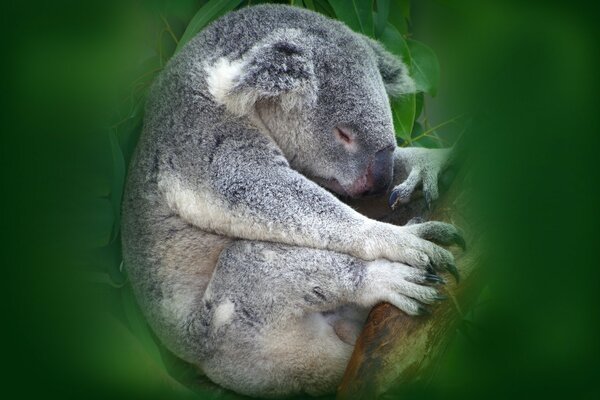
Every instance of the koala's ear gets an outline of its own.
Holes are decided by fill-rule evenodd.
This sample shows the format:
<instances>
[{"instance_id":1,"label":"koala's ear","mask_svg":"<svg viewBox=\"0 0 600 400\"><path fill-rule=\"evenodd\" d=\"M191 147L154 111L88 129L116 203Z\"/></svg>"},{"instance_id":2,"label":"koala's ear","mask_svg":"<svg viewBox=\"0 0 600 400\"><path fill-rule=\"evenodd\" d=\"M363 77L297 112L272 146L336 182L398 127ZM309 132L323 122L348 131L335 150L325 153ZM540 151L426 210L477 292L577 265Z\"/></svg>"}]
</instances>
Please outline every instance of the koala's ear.
<instances>
[{"instance_id":1,"label":"koala's ear","mask_svg":"<svg viewBox=\"0 0 600 400\"><path fill-rule=\"evenodd\" d=\"M416 90L415 84L412 78L410 77L407 66L397 57L389 52L379 43L371 39L366 38L374 52L377 60L377 64L380 72L387 92L390 97L394 97L408 93L414 93Z\"/></svg>"},{"instance_id":2,"label":"koala's ear","mask_svg":"<svg viewBox=\"0 0 600 400\"><path fill-rule=\"evenodd\" d=\"M281 29L273 32L267 37L253 46L241 59L231 61L225 58L220 58L214 65L206 67L208 89L217 102L225 105L229 111L237 115L246 115L251 112L257 102L266 99L276 99L280 101L285 110L289 110L301 103L313 103L316 99L317 83L313 67L312 54L309 39L297 29Z\"/></svg>"}]
</instances>

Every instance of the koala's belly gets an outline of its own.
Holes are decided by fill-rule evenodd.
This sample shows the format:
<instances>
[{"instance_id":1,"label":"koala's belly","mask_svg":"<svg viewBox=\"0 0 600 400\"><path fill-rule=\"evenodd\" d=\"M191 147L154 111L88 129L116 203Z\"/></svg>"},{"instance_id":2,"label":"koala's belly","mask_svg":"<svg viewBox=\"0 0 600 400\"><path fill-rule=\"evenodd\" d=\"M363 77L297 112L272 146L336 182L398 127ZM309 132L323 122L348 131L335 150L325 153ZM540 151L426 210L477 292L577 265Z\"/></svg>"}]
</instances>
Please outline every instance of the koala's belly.
<instances>
[{"instance_id":1,"label":"koala's belly","mask_svg":"<svg viewBox=\"0 0 600 400\"><path fill-rule=\"evenodd\" d=\"M219 256L223 250L233 239L223 236L203 231L193 226L187 225L179 229L173 234L166 236L162 244L160 252L162 280L168 292L175 293L175 286L180 289L192 286L192 290L184 290L197 299L202 297L215 269Z\"/></svg>"},{"instance_id":2,"label":"koala's belly","mask_svg":"<svg viewBox=\"0 0 600 400\"><path fill-rule=\"evenodd\" d=\"M223 250L233 239L203 231L183 221L176 215L166 218L151 218L139 224L142 228L129 232L130 236L137 238L135 246L131 245L125 249L126 261L130 268L130 274L137 298L153 330L165 345L179 357L191 363L197 364L197 338L190 336L186 328L190 320L199 308L208 284L212 277L220 255Z\"/></svg>"}]
</instances>

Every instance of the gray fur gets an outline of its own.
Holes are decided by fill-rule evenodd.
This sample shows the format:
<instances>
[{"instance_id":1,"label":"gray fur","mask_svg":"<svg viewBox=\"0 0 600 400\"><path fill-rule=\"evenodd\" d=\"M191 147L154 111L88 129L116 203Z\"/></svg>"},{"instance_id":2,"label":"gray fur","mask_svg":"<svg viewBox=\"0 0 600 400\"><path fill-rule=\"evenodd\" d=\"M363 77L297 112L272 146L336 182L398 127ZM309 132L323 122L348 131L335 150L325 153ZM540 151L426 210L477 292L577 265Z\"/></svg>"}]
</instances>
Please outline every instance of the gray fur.
<instances>
[{"instance_id":1,"label":"gray fur","mask_svg":"<svg viewBox=\"0 0 600 400\"><path fill-rule=\"evenodd\" d=\"M375 166L388 187L393 163L406 177L413 168L425 168L396 148L388 97L413 88L404 66L375 42L353 32L340 23L308 11L285 6L256 6L226 15L205 29L171 60L154 85L148 100L144 129L131 164L123 204L123 254L138 301L157 335L178 356L201 367L212 380L238 392L258 396L278 396L304 392L316 395L333 391L338 383L367 310L379 301L389 301L411 315L419 313L419 304L434 301L437 291L425 284L428 268L445 268L452 264L452 254L426 240L456 233L452 226L435 222L399 227L372 220L350 208L322 186L345 196L362 196L373 184L368 178ZM333 133L337 126L352 135L352 145L342 145Z\"/></svg>"}]
</instances>

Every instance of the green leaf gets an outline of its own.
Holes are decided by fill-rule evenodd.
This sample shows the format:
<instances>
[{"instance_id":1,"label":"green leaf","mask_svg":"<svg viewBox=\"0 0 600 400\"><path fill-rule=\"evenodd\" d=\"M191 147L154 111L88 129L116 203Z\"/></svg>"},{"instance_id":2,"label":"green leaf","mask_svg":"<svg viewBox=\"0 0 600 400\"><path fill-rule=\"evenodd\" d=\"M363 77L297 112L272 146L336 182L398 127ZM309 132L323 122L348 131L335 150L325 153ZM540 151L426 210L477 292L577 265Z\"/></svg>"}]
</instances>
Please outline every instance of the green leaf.
<instances>
[{"instance_id":1,"label":"green leaf","mask_svg":"<svg viewBox=\"0 0 600 400\"><path fill-rule=\"evenodd\" d=\"M379 39L386 49L392 53L400 57L405 64L409 66L411 65L411 54L408 46L405 39L401 34L396 27L389 23L388 23L382 35Z\"/></svg>"},{"instance_id":2,"label":"green leaf","mask_svg":"<svg viewBox=\"0 0 600 400\"><path fill-rule=\"evenodd\" d=\"M411 136L415 118L416 106L416 101L415 94L406 94L398 98L392 100L392 110L396 137L404 142L411 143Z\"/></svg>"},{"instance_id":3,"label":"green leaf","mask_svg":"<svg viewBox=\"0 0 600 400\"><path fill-rule=\"evenodd\" d=\"M389 14L388 21L394 26L403 34L408 33L408 22L410 18L410 0L393 0L390 5L390 10Z\"/></svg>"},{"instance_id":4,"label":"green leaf","mask_svg":"<svg viewBox=\"0 0 600 400\"><path fill-rule=\"evenodd\" d=\"M391 100L392 111L397 140L398 139L409 144L411 143L411 134L416 116L417 106L416 95L412 93ZM380 39L387 50L401 58L406 65L411 65L411 54L409 49L405 40L396 27L388 23Z\"/></svg>"},{"instance_id":5,"label":"green leaf","mask_svg":"<svg viewBox=\"0 0 600 400\"><path fill-rule=\"evenodd\" d=\"M317 11L321 13L330 17L335 18L335 13L333 9L327 0L314 0L315 6Z\"/></svg>"},{"instance_id":6,"label":"green leaf","mask_svg":"<svg viewBox=\"0 0 600 400\"><path fill-rule=\"evenodd\" d=\"M376 16L374 19L375 25L375 37L380 38L383 34L387 26L390 9L390 0L377 0L376 3L377 7L377 11Z\"/></svg>"},{"instance_id":7,"label":"green leaf","mask_svg":"<svg viewBox=\"0 0 600 400\"><path fill-rule=\"evenodd\" d=\"M315 9L315 5L313 1L314 0L303 0L305 7L309 9L314 11Z\"/></svg>"},{"instance_id":8,"label":"green leaf","mask_svg":"<svg viewBox=\"0 0 600 400\"><path fill-rule=\"evenodd\" d=\"M440 141L440 140L433 136L423 136L425 137L421 137L418 141L413 141L413 146L415 146L427 148L432 148L434 149L443 147L441 142Z\"/></svg>"},{"instance_id":9,"label":"green leaf","mask_svg":"<svg viewBox=\"0 0 600 400\"><path fill-rule=\"evenodd\" d=\"M417 93L416 94L416 106L415 119L418 119L421 114L423 110L424 102L424 94L421 92Z\"/></svg>"},{"instance_id":10,"label":"green leaf","mask_svg":"<svg viewBox=\"0 0 600 400\"><path fill-rule=\"evenodd\" d=\"M243 0L210 0L203 6L196 13L189 23L180 39L175 52L176 53L191 39L209 23L215 19L236 8Z\"/></svg>"},{"instance_id":11,"label":"green leaf","mask_svg":"<svg viewBox=\"0 0 600 400\"><path fill-rule=\"evenodd\" d=\"M417 90L425 92L432 96L436 96L440 78L440 67L437 57L432 49L420 42L413 40L408 40L407 43L410 50L412 61L410 65L410 69L411 75L415 82Z\"/></svg>"},{"instance_id":12,"label":"green leaf","mask_svg":"<svg viewBox=\"0 0 600 400\"><path fill-rule=\"evenodd\" d=\"M373 11L373 0L330 0L329 2L336 14L336 18L347 24L353 30L364 34L370 37L374 37Z\"/></svg>"}]
</instances>

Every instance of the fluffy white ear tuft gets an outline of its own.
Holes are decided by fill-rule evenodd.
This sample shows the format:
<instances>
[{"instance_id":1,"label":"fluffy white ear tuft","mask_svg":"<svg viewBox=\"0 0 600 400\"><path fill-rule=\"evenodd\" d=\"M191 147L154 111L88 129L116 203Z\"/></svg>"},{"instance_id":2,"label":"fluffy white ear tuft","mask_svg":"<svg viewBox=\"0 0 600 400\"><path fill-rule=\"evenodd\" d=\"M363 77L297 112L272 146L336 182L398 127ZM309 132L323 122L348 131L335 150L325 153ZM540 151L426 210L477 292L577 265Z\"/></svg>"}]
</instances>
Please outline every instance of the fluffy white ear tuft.
<instances>
[{"instance_id":1,"label":"fluffy white ear tuft","mask_svg":"<svg viewBox=\"0 0 600 400\"><path fill-rule=\"evenodd\" d=\"M243 64L242 60L230 61L223 57L217 60L213 65L206 65L204 69L206 73L206 80L209 92L217 103L224 105L229 109L228 100L231 100L229 95L239 79L241 75Z\"/></svg>"},{"instance_id":2,"label":"fluffy white ear tuft","mask_svg":"<svg viewBox=\"0 0 600 400\"><path fill-rule=\"evenodd\" d=\"M217 103L225 106L229 112L237 116L249 115L260 96L259 92L251 90L240 90L239 83L243 78L244 68L247 68L247 64L242 60L237 60L231 61L223 57L215 62L212 66L206 66L205 69L207 76L206 80L209 92Z\"/></svg>"},{"instance_id":3,"label":"fluffy white ear tuft","mask_svg":"<svg viewBox=\"0 0 600 400\"><path fill-rule=\"evenodd\" d=\"M206 78L209 91L217 103L225 105L230 112L238 116L249 115L258 101L263 100L270 100L279 101L286 112L303 103L314 103L317 89L316 77L313 70L312 53L310 46L310 38L297 29L281 29L273 32L255 45L238 60L232 61L222 57L213 64L205 66Z\"/></svg>"}]
</instances>

